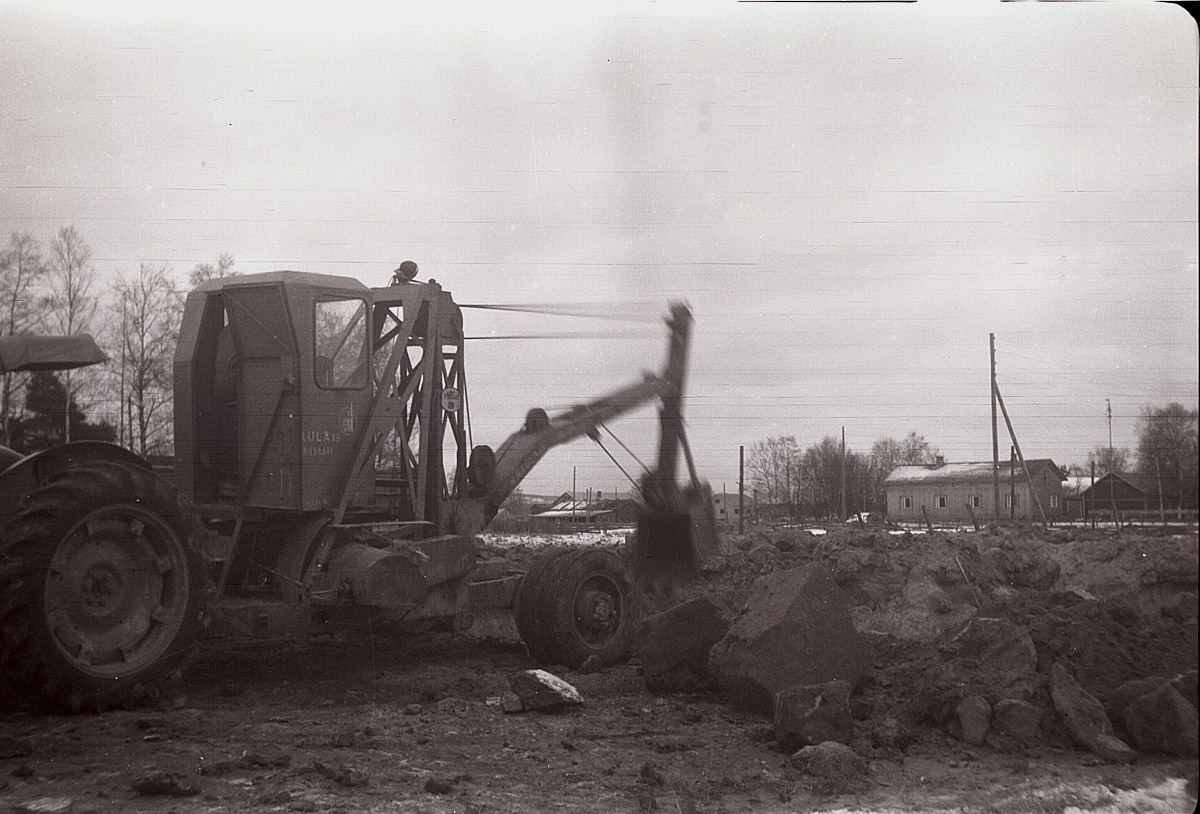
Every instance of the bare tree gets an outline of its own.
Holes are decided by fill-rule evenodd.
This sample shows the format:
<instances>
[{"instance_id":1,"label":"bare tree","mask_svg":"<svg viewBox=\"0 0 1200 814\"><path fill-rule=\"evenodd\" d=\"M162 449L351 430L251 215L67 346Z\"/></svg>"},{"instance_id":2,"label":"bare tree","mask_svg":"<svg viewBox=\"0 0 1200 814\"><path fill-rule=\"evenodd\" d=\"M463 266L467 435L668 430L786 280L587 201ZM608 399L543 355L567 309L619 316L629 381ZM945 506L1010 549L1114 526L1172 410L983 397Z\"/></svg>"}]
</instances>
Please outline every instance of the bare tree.
<instances>
[{"instance_id":1,"label":"bare tree","mask_svg":"<svg viewBox=\"0 0 1200 814\"><path fill-rule=\"evenodd\" d=\"M0 327L0 335L14 335L25 332L36 326L39 310L30 306L34 288L46 271L46 264L40 243L30 234L14 232L10 235L9 244L0 253L0 306L3 310L3 323ZM7 446L11 441L11 420L13 413L13 394L16 382L16 375L7 373L3 377L2 390L0 394L0 442Z\"/></svg>"},{"instance_id":2,"label":"bare tree","mask_svg":"<svg viewBox=\"0 0 1200 814\"><path fill-rule=\"evenodd\" d=\"M1129 471L1132 456L1127 448L1117 447L1097 446L1090 451L1088 455L1089 470L1094 465L1097 476L1101 476L1105 474L1125 472Z\"/></svg>"},{"instance_id":3,"label":"bare tree","mask_svg":"<svg viewBox=\"0 0 1200 814\"><path fill-rule=\"evenodd\" d=\"M841 512L843 482L845 485L847 511L852 515L863 510L867 505L866 498L868 463L864 456L849 450L844 450L840 438L827 435L822 441L806 449L802 458L804 496L803 507L806 513L818 518L839 517Z\"/></svg>"},{"instance_id":4,"label":"bare tree","mask_svg":"<svg viewBox=\"0 0 1200 814\"><path fill-rule=\"evenodd\" d=\"M119 280L115 285L116 303L112 323L121 325L120 358L122 404L128 407L129 443L142 456L171 449L172 440L172 369L182 312L182 297L165 264L155 265L142 263L136 276Z\"/></svg>"},{"instance_id":5,"label":"bare tree","mask_svg":"<svg viewBox=\"0 0 1200 814\"><path fill-rule=\"evenodd\" d=\"M60 228L52 240L46 302L49 321L55 332L64 335L71 335L90 331L98 306L98 298L91 293L98 275L92 263L91 250L74 226ZM62 378L68 401L80 402L81 383L90 378L88 373L65 371ZM64 427L64 441L71 441L69 420Z\"/></svg>"},{"instance_id":6,"label":"bare tree","mask_svg":"<svg viewBox=\"0 0 1200 814\"><path fill-rule=\"evenodd\" d=\"M758 499L767 506L785 506L790 515L798 491L800 472L800 451L794 436L771 437L755 443L750 450L747 463L752 487L757 493Z\"/></svg>"},{"instance_id":7,"label":"bare tree","mask_svg":"<svg viewBox=\"0 0 1200 814\"><path fill-rule=\"evenodd\" d=\"M210 263L198 263L189 274L189 285L193 288L209 280L223 278L227 276L237 276L237 272L233 271L234 259L232 255L225 253L221 253L215 265Z\"/></svg>"},{"instance_id":8,"label":"bare tree","mask_svg":"<svg viewBox=\"0 0 1200 814\"><path fill-rule=\"evenodd\" d=\"M868 459L867 484L868 503L870 510L886 510L886 493L884 482L889 474L898 466L926 464L934 463L939 454L938 449L930 445L926 438L911 430L904 438L899 440L888 437L877 439L873 445Z\"/></svg>"},{"instance_id":9,"label":"bare tree","mask_svg":"<svg viewBox=\"0 0 1200 814\"><path fill-rule=\"evenodd\" d=\"M1155 478L1162 497L1169 498L1182 509L1196 509L1198 476L1198 417L1200 413L1179 403L1171 403L1163 407L1145 407L1139 420L1138 471Z\"/></svg>"}]
</instances>

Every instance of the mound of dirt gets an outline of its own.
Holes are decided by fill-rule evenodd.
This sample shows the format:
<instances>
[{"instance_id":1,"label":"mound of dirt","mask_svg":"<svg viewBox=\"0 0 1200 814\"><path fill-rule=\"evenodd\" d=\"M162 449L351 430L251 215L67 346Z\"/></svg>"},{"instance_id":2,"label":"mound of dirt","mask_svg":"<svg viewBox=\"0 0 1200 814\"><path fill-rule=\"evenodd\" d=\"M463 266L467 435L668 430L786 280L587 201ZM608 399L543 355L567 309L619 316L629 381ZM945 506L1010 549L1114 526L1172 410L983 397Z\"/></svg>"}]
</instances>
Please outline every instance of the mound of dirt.
<instances>
[{"instance_id":1,"label":"mound of dirt","mask_svg":"<svg viewBox=\"0 0 1200 814\"><path fill-rule=\"evenodd\" d=\"M1066 744L1048 690L1052 667L1059 663L1090 693L1103 700L1129 679L1175 675L1193 667L1198 658L1196 613L1197 541L1195 536L1002 528L978 533L892 534L885 530L849 527L815 534L805 530L760 528L726 538L721 557L711 563L705 581L688 588L689 595L712 593L744 598L750 596L762 575L811 563L825 565L851 603L855 626L871 642L876 670L854 703L864 732L884 719L911 729L955 727L955 710L964 699L975 694L992 703L1014 699L1044 709L1043 740ZM1000 680L1005 655L1019 642L1029 656L1021 665L1025 673ZM987 622L1003 635L966 647L972 620ZM890 740L868 731L868 746Z\"/></svg>"}]
</instances>

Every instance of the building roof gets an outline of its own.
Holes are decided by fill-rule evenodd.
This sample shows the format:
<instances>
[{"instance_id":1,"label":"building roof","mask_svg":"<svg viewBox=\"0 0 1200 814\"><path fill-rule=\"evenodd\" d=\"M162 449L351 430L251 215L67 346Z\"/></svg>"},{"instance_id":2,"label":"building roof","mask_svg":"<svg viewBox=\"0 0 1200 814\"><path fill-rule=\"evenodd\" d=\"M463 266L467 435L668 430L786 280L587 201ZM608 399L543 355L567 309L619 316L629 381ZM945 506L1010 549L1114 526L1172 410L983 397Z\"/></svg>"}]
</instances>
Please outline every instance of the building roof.
<instances>
[{"instance_id":1,"label":"building roof","mask_svg":"<svg viewBox=\"0 0 1200 814\"><path fill-rule=\"evenodd\" d=\"M1146 495L1159 495L1159 488L1157 480L1154 476L1141 473L1129 472L1121 473L1108 473L1101 477L1097 478L1095 486L1099 485L1107 479L1119 479Z\"/></svg>"},{"instance_id":2,"label":"building roof","mask_svg":"<svg viewBox=\"0 0 1200 814\"><path fill-rule=\"evenodd\" d=\"M93 365L109 360L87 333L68 336L43 336L21 335L0 337L0 373L23 371L40 371L63 370Z\"/></svg>"},{"instance_id":3,"label":"building roof","mask_svg":"<svg viewBox=\"0 0 1200 814\"><path fill-rule=\"evenodd\" d=\"M971 462L897 466L885 479L885 486L891 485L959 482L991 482L993 478L993 462ZM1054 476L1061 480L1065 477L1051 459L1027 459L1026 463L1031 473L1048 468ZM1018 461L1015 465L1015 474L1009 461L1004 461L999 464L999 473L1002 481L1006 481L1014 474L1017 481L1025 481L1024 472Z\"/></svg>"}]
</instances>

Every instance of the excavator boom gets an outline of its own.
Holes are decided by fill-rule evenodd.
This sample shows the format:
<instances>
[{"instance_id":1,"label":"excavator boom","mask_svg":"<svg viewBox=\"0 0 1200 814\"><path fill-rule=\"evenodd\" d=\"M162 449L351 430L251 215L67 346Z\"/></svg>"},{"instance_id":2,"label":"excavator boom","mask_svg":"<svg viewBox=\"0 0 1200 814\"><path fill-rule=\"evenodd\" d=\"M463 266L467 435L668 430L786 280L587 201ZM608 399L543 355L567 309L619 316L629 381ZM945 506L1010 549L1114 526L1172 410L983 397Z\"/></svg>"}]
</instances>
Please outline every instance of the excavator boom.
<instances>
[{"instance_id":1,"label":"excavator boom","mask_svg":"<svg viewBox=\"0 0 1200 814\"><path fill-rule=\"evenodd\" d=\"M500 445L488 467L492 471L485 497L485 520L490 521L505 500L549 450L584 435L595 438L600 425L655 400L660 401L660 437L657 467L645 475L641 487L644 501L634 553L637 569L657 582L694 569L705 559L716 554L716 536L710 488L698 479L688 450L682 416L682 405L693 317L689 308L682 303L673 304L666 322L670 330L667 360L660 374L646 374L643 380L552 417L540 409L529 410L524 426ZM676 482L680 450L686 455L691 482L683 489Z\"/></svg>"}]
</instances>

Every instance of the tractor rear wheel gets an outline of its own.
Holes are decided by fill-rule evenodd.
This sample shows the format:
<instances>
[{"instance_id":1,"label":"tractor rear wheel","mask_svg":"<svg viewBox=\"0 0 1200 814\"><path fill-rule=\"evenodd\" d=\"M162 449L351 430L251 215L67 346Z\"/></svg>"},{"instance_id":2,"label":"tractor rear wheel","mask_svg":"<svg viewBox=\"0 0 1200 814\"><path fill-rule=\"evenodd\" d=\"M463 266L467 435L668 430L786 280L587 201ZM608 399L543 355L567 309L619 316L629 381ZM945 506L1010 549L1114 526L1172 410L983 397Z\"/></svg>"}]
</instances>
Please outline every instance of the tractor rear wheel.
<instances>
[{"instance_id":1,"label":"tractor rear wheel","mask_svg":"<svg viewBox=\"0 0 1200 814\"><path fill-rule=\"evenodd\" d=\"M601 549L576 548L554 552L535 563L521 585L516 602L517 629L531 654L543 664L562 664L574 669L597 669L623 661L628 657L637 611L628 571L622 559L613 552Z\"/></svg>"},{"instance_id":2,"label":"tractor rear wheel","mask_svg":"<svg viewBox=\"0 0 1200 814\"><path fill-rule=\"evenodd\" d=\"M52 707L73 712L132 705L153 696L158 682L178 668L193 649L203 607L205 579L191 511L169 483L147 470L111 462L96 462L69 469L26 497L21 510L8 527L0 553L0 662L15 671L20 681Z\"/></svg>"}]
</instances>

